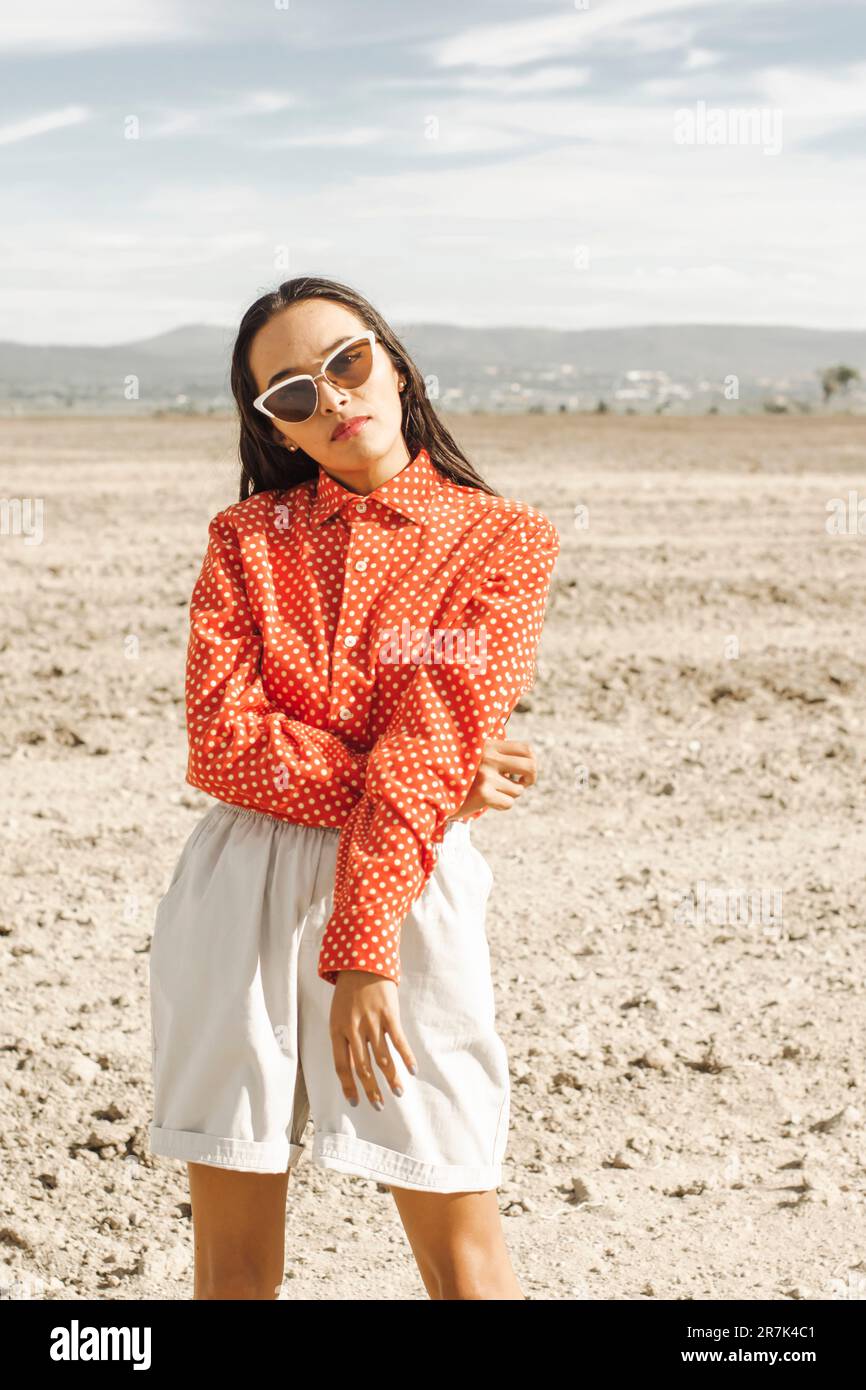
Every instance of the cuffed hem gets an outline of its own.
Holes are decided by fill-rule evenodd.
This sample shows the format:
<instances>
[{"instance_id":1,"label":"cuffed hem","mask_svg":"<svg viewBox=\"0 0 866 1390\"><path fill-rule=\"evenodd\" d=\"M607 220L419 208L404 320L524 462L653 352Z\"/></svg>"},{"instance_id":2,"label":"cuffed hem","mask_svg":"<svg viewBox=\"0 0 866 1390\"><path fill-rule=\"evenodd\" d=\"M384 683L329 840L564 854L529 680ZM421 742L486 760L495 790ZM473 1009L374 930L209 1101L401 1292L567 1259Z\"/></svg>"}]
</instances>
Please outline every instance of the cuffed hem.
<instances>
[{"instance_id":1,"label":"cuffed hem","mask_svg":"<svg viewBox=\"0 0 866 1390\"><path fill-rule=\"evenodd\" d=\"M314 1134L311 1161L322 1168L364 1177L395 1186L413 1190L443 1192L487 1191L499 1187L502 1179L502 1163L479 1167L428 1163L368 1142L338 1134Z\"/></svg>"},{"instance_id":2,"label":"cuffed hem","mask_svg":"<svg viewBox=\"0 0 866 1390\"><path fill-rule=\"evenodd\" d=\"M287 1140L268 1143L217 1137L197 1132L166 1129L152 1124L149 1130L149 1151L158 1156L228 1168L240 1171L285 1173L297 1164L304 1152L305 1145L290 1144Z\"/></svg>"}]
</instances>

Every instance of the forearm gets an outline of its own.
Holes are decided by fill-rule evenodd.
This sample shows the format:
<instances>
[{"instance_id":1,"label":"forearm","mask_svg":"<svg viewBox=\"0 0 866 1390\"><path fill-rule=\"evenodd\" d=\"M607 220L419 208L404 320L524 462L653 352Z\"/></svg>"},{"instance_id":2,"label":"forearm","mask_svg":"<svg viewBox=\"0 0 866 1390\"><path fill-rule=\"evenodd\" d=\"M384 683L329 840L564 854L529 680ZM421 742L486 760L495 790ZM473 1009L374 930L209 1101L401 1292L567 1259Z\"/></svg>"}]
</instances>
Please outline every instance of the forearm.
<instances>
[{"instance_id":1,"label":"forearm","mask_svg":"<svg viewBox=\"0 0 866 1390\"><path fill-rule=\"evenodd\" d=\"M339 735L288 718L282 711L272 708L234 720L220 716L189 720L188 783L219 799L305 824L340 828L363 793L368 754L351 750Z\"/></svg>"}]
</instances>

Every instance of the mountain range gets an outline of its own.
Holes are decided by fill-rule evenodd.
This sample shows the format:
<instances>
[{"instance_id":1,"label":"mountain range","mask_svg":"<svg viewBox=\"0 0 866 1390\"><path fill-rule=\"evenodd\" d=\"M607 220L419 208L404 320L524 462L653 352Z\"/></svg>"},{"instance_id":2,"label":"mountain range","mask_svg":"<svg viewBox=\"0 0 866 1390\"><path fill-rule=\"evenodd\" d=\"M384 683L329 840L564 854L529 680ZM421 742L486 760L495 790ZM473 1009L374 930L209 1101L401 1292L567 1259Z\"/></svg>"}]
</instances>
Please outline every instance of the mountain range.
<instances>
[{"instance_id":1,"label":"mountain range","mask_svg":"<svg viewBox=\"0 0 866 1390\"><path fill-rule=\"evenodd\" d=\"M416 362L438 407L447 411L572 411L597 409L688 412L735 411L747 408L809 409L822 405L821 373L842 363L860 374L833 398L850 409L866 411L866 332L767 325L686 324L564 330L509 326L480 328L424 323L394 327L399 339ZM66 412L87 413L215 412L234 409L228 382L234 328L194 323L149 338L103 346L0 343L0 413Z\"/></svg>"}]
</instances>

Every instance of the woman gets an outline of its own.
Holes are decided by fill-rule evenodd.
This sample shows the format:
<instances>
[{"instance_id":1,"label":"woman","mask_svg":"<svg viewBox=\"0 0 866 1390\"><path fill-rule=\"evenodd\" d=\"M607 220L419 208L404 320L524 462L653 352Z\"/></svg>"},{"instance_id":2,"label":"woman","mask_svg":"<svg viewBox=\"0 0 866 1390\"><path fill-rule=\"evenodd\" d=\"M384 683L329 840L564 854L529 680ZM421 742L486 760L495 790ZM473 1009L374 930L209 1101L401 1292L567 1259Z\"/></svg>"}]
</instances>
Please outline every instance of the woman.
<instances>
[{"instance_id":1,"label":"woman","mask_svg":"<svg viewBox=\"0 0 866 1390\"><path fill-rule=\"evenodd\" d=\"M186 673L187 781L218 799L191 833L157 913L151 953L154 1092L153 1153L187 1161L195 1232L195 1298L275 1298L283 1280L285 1206L289 1173L301 1156L308 1117L315 1126L312 1160L323 1167L376 1179L390 1187L430 1298L522 1299L503 1239L496 1193L507 1136L510 1098L507 1053L496 1031L485 914L493 874L470 837L470 823L490 807L505 811L536 777L531 749L504 738L504 726L520 694L530 687L559 535L542 512L494 492L469 464L430 406L423 379L389 326L362 296L333 281L303 276L256 301L243 318L233 354L232 385L240 416L241 498L211 519L207 552L192 595Z\"/></svg>"}]
</instances>

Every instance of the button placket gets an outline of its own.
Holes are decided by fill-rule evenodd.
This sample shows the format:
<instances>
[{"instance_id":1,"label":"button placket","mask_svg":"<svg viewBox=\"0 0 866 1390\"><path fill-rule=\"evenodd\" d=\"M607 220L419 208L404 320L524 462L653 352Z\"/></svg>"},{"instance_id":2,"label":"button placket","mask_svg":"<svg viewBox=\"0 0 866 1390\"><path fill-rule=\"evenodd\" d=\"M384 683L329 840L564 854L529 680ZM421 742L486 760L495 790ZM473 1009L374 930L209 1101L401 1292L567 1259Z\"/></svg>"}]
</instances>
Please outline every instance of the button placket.
<instances>
[{"instance_id":1,"label":"button placket","mask_svg":"<svg viewBox=\"0 0 866 1390\"><path fill-rule=\"evenodd\" d=\"M346 571L344 575L343 593L337 627L337 645L347 649L355 647L359 639L356 633L339 634L345 614L351 610L357 613L359 608L359 600L358 589L362 587L360 584L353 589L351 582L351 571L364 575L369 565L369 558L362 555L353 560L347 555ZM339 720L345 722L355 716L355 710L350 706L353 699L350 690L339 690L339 672L338 670L337 687L331 690L332 709L334 700L341 698L346 702L338 707L336 712ZM369 504L365 500L353 503L353 511L364 514L368 509ZM350 525L350 554L357 536L366 534Z\"/></svg>"}]
</instances>

